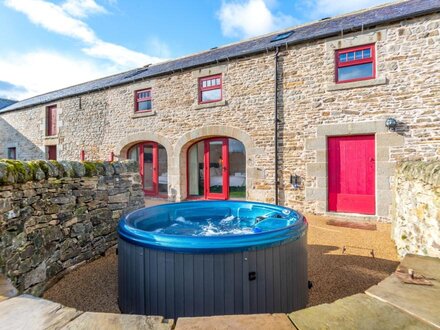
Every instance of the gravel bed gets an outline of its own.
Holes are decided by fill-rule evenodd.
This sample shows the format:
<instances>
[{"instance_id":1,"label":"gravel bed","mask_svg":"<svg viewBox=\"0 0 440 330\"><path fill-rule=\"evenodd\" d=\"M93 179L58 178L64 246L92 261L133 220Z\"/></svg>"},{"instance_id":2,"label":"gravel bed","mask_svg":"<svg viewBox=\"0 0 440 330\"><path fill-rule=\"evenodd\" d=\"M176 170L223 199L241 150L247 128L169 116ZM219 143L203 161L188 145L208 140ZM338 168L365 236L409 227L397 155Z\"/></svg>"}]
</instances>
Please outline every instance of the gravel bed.
<instances>
[{"instance_id":1,"label":"gravel bed","mask_svg":"<svg viewBox=\"0 0 440 330\"><path fill-rule=\"evenodd\" d=\"M308 216L309 226L308 236L309 250L309 278L313 284L309 297L309 306L325 303L329 303L341 298L362 292L389 276L396 268L398 264L396 249L390 238L391 225L378 223L376 231L331 226L326 224L327 218L312 216ZM105 312L119 313L117 302L117 257L114 253L110 254L97 260L84 265L74 270L45 292L44 298L84 311ZM373 250L374 258L370 255Z\"/></svg>"}]
</instances>

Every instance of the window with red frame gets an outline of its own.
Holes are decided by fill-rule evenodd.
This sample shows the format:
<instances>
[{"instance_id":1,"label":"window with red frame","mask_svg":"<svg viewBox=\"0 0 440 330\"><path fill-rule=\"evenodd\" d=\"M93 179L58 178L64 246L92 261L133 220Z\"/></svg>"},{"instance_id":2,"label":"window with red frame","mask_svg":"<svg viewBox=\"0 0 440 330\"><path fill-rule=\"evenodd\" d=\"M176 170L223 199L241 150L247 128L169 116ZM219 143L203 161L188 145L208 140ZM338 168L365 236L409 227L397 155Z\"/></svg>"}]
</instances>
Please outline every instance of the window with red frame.
<instances>
[{"instance_id":1,"label":"window with red frame","mask_svg":"<svg viewBox=\"0 0 440 330\"><path fill-rule=\"evenodd\" d=\"M138 112L151 111L152 109L152 100L151 89L146 89L144 90L136 91L135 94L135 111Z\"/></svg>"},{"instance_id":2,"label":"window with red frame","mask_svg":"<svg viewBox=\"0 0 440 330\"><path fill-rule=\"evenodd\" d=\"M223 100L222 99L222 79L221 75L215 75L207 77L199 78L199 103L209 103Z\"/></svg>"},{"instance_id":3,"label":"window with red frame","mask_svg":"<svg viewBox=\"0 0 440 330\"><path fill-rule=\"evenodd\" d=\"M50 106L46 108L46 136L56 136L58 132L57 131L57 107L55 104L54 106Z\"/></svg>"},{"instance_id":4,"label":"window with red frame","mask_svg":"<svg viewBox=\"0 0 440 330\"><path fill-rule=\"evenodd\" d=\"M375 51L374 44L357 47L349 48L336 51L336 83L351 82L370 79L375 79Z\"/></svg>"}]
</instances>

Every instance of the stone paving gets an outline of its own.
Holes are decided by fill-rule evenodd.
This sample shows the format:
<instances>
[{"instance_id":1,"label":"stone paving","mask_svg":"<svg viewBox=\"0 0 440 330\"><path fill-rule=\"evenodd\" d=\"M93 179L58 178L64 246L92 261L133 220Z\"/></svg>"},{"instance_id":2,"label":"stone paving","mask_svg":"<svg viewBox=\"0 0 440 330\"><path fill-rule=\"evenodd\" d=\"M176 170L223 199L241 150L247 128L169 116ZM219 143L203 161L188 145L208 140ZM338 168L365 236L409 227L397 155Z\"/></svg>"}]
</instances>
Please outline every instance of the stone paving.
<instances>
[{"instance_id":1,"label":"stone paving","mask_svg":"<svg viewBox=\"0 0 440 330\"><path fill-rule=\"evenodd\" d=\"M94 329L117 330L121 329L172 330L174 323L172 320L165 320L160 316L123 315L121 314L84 312L55 303L51 301L25 294L15 297L11 297L13 290L10 284L3 285L6 281L4 277L0 273L0 298L5 299L0 301L0 330L23 329L27 330L54 329L76 330L83 329Z\"/></svg>"}]
</instances>

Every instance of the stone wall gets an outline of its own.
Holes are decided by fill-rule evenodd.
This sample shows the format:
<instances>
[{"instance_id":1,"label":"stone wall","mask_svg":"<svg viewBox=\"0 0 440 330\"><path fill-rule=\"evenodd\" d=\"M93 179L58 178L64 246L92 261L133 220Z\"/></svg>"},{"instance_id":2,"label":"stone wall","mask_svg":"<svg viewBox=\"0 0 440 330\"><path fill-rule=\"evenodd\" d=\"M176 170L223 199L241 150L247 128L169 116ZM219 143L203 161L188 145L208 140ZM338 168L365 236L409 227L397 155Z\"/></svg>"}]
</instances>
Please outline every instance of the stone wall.
<instances>
[{"instance_id":1,"label":"stone wall","mask_svg":"<svg viewBox=\"0 0 440 330\"><path fill-rule=\"evenodd\" d=\"M396 243L399 255L402 257L408 253L431 256L432 257L440 257L440 162L401 162L397 168L395 191L395 204L394 208L392 236Z\"/></svg>"},{"instance_id":2,"label":"stone wall","mask_svg":"<svg viewBox=\"0 0 440 330\"><path fill-rule=\"evenodd\" d=\"M283 47L280 53L279 78L279 129L280 203L306 212L323 213L327 212L327 160L326 137L330 135L374 134L376 138L377 167L376 216L390 221L391 194L395 162L405 160L436 160L440 158L440 114L438 110L440 87L439 71L440 15L438 13L340 36ZM85 150L86 159L107 159L112 151L122 160L130 146L142 141L158 142L168 150L168 195L171 200L182 200L187 197L186 170L186 151L191 144L201 139L218 135L235 137L246 145L247 199L274 203L274 52L269 52L222 63L170 73L144 80L72 97L25 109L0 114L0 119L8 129L0 128L0 158L7 144L23 142L16 149L20 159L40 157L45 145L57 144L59 159L79 160L81 148ZM336 49L375 42L377 58L377 78L355 84L334 84L334 53ZM223 74L223 100L204 108L197 104L197 77L217 73ZM146 114L134 114L134 91L151 87L153 98L153 112ZM44 107L54 104L58 106L59 128L58 136L50 138L44 136ZM393 117L400 123L396 132L389 132L384 127L387 117ZM302 188L295 190L290 183L290 175L300 175ZM10 132L15 130L21 134L12 139ZM36 148L22 147L29 144Z\"/></svg>"},{"instance_id":3,"label":"stone wall","mask_svg":"<svg viewBox=\"0 0 440 330\"><path fill-rule=\"evenodd\" d=\"M117 242L116 226L121 215L144 205L143 193L140 183L140 177L137 171L137 163L129 161L125 162L99 162L37 161L24 162L0 160L0 271L5 273L19 290L39 295L50 281L57 278L66 270L80 263L94 258L102 254Z\"/></svg>"}]
</instances>

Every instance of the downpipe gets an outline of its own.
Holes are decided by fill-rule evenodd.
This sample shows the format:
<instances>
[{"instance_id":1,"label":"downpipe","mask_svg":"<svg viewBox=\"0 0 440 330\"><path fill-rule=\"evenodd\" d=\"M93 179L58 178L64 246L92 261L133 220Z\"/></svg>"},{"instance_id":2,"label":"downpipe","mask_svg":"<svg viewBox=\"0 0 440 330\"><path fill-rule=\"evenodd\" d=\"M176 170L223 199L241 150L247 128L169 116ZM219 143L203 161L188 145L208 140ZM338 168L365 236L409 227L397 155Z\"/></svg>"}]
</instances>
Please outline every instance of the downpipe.
<instances>
[{"instance_id":1,"label":"downpipe","mask_svg":"<svg viewBox=\"0 0 440 330\"><path fill-rule=\"evenodd\" d=\"M274 94L275 95L274 106L275 110L274 121L275 155L275 204L279 206L279 189L278 170L279 166L278 159L278 121L279 123L278 116L278 67L279 53L279 49L280 48L276 47L275 54L275 71Z\"/></svg>"}]
</instances>

